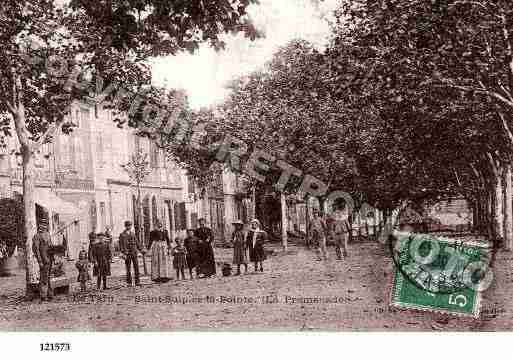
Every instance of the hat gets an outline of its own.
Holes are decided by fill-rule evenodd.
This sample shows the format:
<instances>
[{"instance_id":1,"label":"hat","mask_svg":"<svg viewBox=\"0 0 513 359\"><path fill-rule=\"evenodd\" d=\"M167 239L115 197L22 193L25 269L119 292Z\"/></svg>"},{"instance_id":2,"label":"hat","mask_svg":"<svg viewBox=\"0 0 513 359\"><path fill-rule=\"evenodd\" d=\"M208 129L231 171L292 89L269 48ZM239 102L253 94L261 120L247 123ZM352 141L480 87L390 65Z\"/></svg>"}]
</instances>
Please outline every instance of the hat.
<instances>
[{"instance_id":1,"label":"hat","mask_svg":"<svg viewBox=\"0 0 513 359\"><path fill-rule=\"evenodd\" d=\"M259 220L255 218L251 220L251 223L257 223L259 227L260 226L261 228L261 224Z\"/></svg>"},{"instance_id":2,"label":"hat","mask_svg":"<svg viewBox=\"0 0 513 359\"><path fill-rule=\"evenodd\" d=\"M243 225L245 224L241 221L239 220L237 220L231 223L234 225Z\"/></svg>"},{"instance_id":3,"label":"hat","mask_svg":"<svg viewBox=\"0 0 513 359\"><path fill-rule=\"evenodd\" d=\"M129 221L125 221L124 224L125 227L131 226L133 224Z\"/></svg>"}]
</instances>

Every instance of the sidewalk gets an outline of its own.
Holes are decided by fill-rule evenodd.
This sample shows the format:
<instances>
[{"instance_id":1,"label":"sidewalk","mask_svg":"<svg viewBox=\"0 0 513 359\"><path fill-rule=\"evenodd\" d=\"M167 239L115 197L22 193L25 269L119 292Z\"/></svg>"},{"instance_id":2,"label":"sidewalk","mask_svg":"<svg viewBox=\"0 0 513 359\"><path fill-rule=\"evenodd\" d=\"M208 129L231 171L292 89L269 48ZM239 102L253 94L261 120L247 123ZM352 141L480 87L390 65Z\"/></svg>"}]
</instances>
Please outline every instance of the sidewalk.
<instances>
[{"instance_id":1,"label":"sidewalk","mask_svg":"<svg viewBox=\"0 0 513 359\"><path fill-rule=\"evenodd\" d=\"M123 282L121 261L114 264L114 277L109 281L111 289L105 292L91 291L89 297L61 296L55 302L41 304L21 302L17 296L24 292L1 280L0 285L3 294L0 298L0 330L171 330L328 330L421 331L513 330L513 304L510 299L513 288L509 264L512 258L512 253L499 253L495 267L495 281L483 296L482 308L486 311L479 320L447 317L432 313L391 310L388 306L388 296L394 268L386 250L375 242L351 243L349 258L345 261L335 261L333 247L329 247L331 258L326 262L316 261L315 252L293 246L287 254L282 253L272 256L264 263L265 272L254 274L250 265L250 274L234 277L217 277L209 279L179 281L173 280L163 285L151 284L147 277L141 287L127 288ZM217 248L216 253L218 262L231 260L232 250ZM75 284L72 292L78 292ZM24 285L23 279L16 281ZM9 278L7 283L16 280Z\"/></svg>"}]
</instances>

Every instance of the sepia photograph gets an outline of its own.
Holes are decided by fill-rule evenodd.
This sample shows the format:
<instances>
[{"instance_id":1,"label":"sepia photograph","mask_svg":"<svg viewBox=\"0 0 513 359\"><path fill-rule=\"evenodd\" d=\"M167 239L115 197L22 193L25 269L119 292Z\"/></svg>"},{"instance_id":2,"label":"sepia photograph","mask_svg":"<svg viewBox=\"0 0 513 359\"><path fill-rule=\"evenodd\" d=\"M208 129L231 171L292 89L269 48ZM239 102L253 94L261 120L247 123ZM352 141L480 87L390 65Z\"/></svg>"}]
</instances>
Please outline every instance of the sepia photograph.
<instances>
[{"instance_id":1,"label":"sepia photograph","mask_svg":"<svg viewBox=\"0 0 513 359\"><path fill-rule=\"evenodd\" d=\"M513 2L506 0L0 0L0 331L6 344L9 333L150 332L289 332L307 336L313 332L441 333L509 332L513 331ZM72 352L74 344L54 334L32 348L36 352ZM248 347L260 354L259 340L252 336Z\"/></svg>"}]
</instances>

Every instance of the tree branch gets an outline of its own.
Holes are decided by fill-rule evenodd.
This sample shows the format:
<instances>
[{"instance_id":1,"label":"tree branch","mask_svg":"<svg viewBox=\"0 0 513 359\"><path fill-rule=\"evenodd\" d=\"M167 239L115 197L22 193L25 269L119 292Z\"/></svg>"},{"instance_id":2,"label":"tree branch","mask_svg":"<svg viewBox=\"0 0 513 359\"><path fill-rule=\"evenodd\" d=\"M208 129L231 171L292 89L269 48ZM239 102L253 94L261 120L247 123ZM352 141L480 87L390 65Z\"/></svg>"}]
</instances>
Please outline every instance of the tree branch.
<instances>
[{"instance_id":1,"label":"tree branch","mask_svg":"<svg viewBox=\"0 0 513 359\"><path fill-rule=\"evenodd\" d=\"M442 79L440 81L442 85L461 90L465 91L474 92L478 92L486 95L496 99L512 108L513 108L513 102L495 91L492 91L486 88L482 87L469 86L459 85L453 84L450 80Z\"/></svg>"},{"instance_id":2,"label":"tree branch","mask_svg":"<svg viewBox=\"0 0 513 359\"><path fill-rule=\"evenodd\" d=\"M500 117L501 121L506 133L511 145L513 146L513 133L512 133L510 128L502 111L497 111L498 116Z\"/></svg>"},{"instance_id":3,"label":"tree branch","mask_svg":"<svg viewBox=\"0 0 513 359\"><path fill-rule=\"evenodd\" d=\"M49 127L45 132L34 145L34 150L38 150L45 142L47 139L53 137L61 127L64 122L64 119L63 119L51 124Z\"/></svg>"},{"instance_id":4,"label":"tree branch","mask_svg":"<svg viewBox=\"0 0 513 359\"><path fill-rule=\"evenodd\" d=\"M508 76L509 87L513 89L513 51L509 32L507 28L507 22L506 15L503 8L501 6L500 11L500 16L504 41L506 45L506 49L508 65L509 69Z\"/></svg>"}]
</instances>

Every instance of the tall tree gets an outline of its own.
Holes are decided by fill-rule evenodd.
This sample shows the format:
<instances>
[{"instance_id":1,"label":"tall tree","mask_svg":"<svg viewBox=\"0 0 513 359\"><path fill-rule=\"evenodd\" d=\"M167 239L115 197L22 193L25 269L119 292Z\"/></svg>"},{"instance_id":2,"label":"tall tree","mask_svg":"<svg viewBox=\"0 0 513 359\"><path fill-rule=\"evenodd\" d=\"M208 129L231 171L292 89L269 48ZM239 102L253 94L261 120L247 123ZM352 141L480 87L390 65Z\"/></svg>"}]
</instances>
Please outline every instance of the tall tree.
<instances>
[{"instance_id":1,"label":"tall tree","mask_svg":"<svg viewBox=\"0 0 513 359\"><path fill-rule=\"evenodd\" d=\"M7 115L13 122L2 121L4 133L9 136L13 130L19 140L23 162L23 185L25 216L25 249L27 261L27 294L31 293L31 284L38 282L37 270L31 248L35 232L34 173L34 155L42 144L53 139L62 128L66 131L70 128L65 126L69 106L75 101L94 100L112 104L122 103L119 99L124 92L136 93L150 85L150 73L147 61L150 57L172 55L183 50L194 51L203 42L208 42L217 49L224 47L221 34L231 32L243 32L251 39L258 35L247 17L246 8L254 0L234 1L215 0L203 1L118 0L72 0L68 1L46 0L10 0L0 3L0 44L2 48L0 61L3 65L0 71L0 114ZM130 124L136 127L140 124L135 121ZM121 85L124 91L115 90Z\"/></svg>"},{"instance_id":2,"label":"tall tree","mask_svg":"<svg viewBox=\"0 0 513 359\"><path fill-rule=\"evenodd\" d=\"M131 155L128 163L122 165L122 167L126 172L134 185L136 186L137 194L137 198L136 202L137 208L137 232L138 238L144 245L144 249L146 249L147 242L144 240L145 236L143 232L143 227L142 223L143 219L143 212L141 198L141 186L145 179L151 172L150 161L149 163L148 154L139 149ZM143 262L144 274L148 275L145 252L143 255Z\"/></svg>"}]
</instances>

